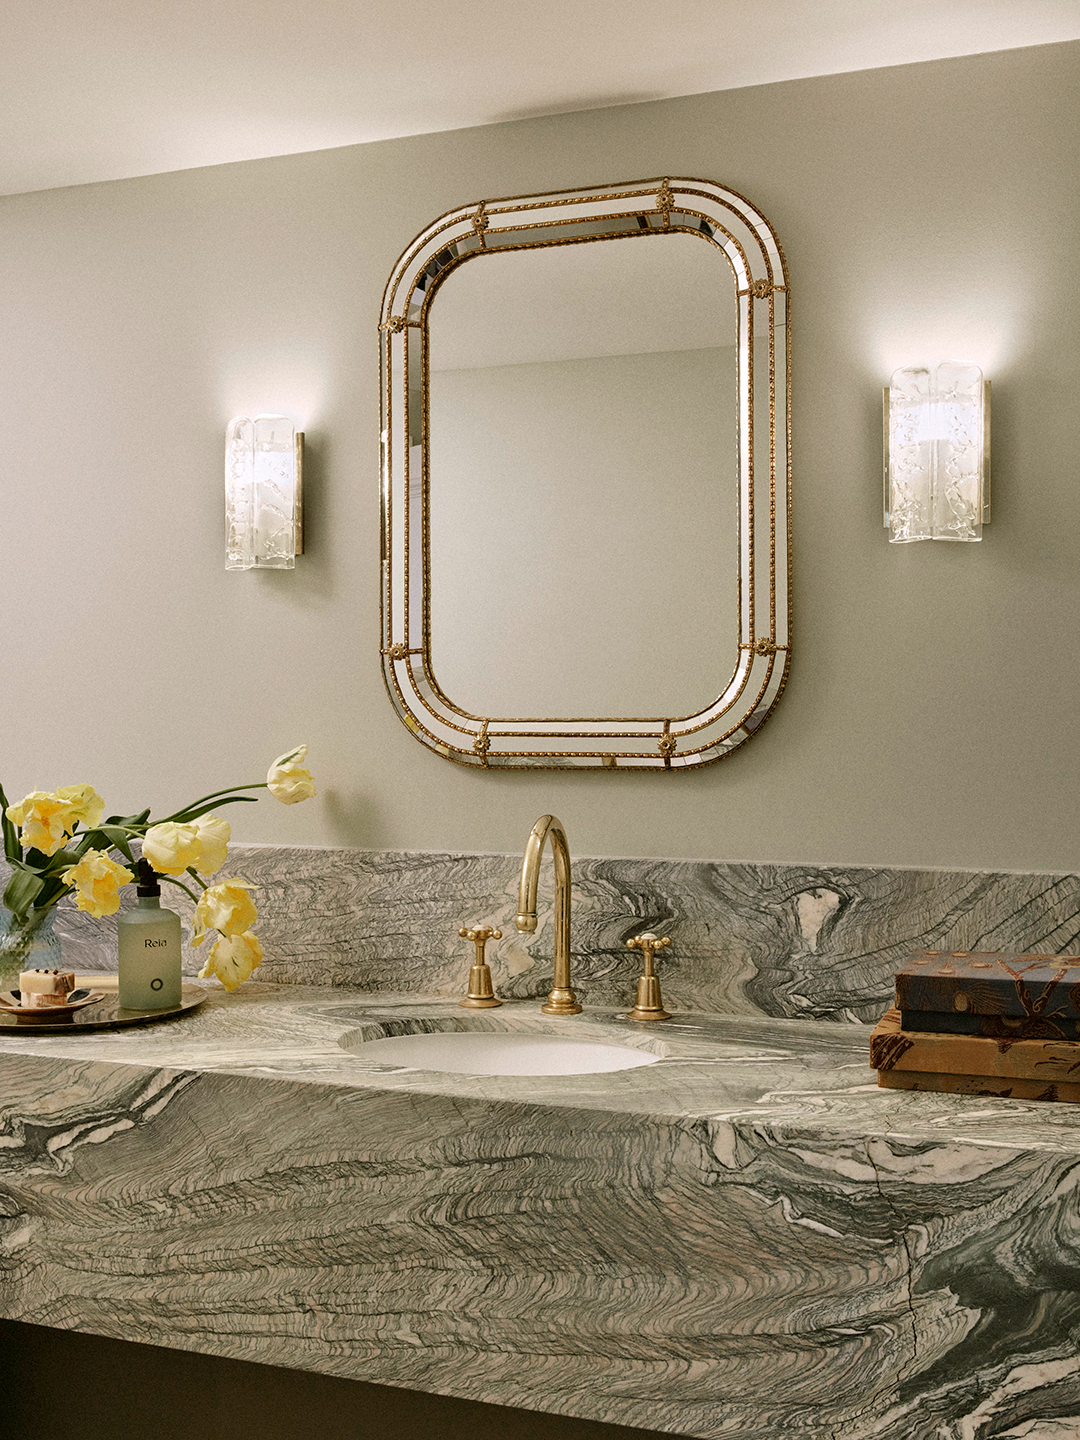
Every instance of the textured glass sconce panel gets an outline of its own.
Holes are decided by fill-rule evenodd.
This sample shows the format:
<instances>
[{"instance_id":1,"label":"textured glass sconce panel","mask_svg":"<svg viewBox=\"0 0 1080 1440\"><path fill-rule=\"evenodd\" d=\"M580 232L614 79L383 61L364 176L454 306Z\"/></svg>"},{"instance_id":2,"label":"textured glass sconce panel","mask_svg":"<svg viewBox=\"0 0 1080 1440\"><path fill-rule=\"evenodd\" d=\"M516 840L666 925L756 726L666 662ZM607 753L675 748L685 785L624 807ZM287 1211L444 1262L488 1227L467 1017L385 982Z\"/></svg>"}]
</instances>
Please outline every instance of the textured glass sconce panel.
<instances>
[{"instance_id":1,"label":"textured glass sconce panel","mask_svg":"<svg viewBox=\"0 0 1080 1440\"><path fill-rule=\"evenodd\" d=\"M894 544L924 540L979 541L990 517L989 446L990 384L977 366L960 362L942 362L935 367L916 365L897 370L884 394L885 465L884 488L884 521Z\"/></svg>"},{"instance_id":2,"label":"textured glass sconce panel","mask_svg":"<svg viewBox=\"0 0 1080 1440\"><path fill-rule=\"evenodd\" d=\"M284 416L260 415L253 418L236 417L227 428L225 474L226 532L226 570L244 570L252 568L293 568L295 555L302 552L302 462L303 434L296 431L294 423Z\"/></svg>"}]
</instances>

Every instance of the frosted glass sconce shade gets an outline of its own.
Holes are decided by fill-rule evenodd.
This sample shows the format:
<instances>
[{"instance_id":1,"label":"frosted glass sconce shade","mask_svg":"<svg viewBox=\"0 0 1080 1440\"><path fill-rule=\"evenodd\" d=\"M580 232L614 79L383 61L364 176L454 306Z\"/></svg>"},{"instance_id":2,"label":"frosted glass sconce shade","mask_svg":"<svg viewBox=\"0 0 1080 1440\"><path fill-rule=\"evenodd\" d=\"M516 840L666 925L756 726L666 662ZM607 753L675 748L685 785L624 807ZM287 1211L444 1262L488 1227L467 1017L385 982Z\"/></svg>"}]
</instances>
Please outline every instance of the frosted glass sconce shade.
<instances>
[{"instance_id":1,"label":"frosted glass sconce shade","mask_svg":"<svg viewBox=\"0 0 1080 1440\"><path fill-rule=\"evenodd\" d=\"M254 568L293 568L295 554L303 552L302 509L302 468L303 436L287 416L261 415L252 418L236 417L227 428L225 472L226 534L226 570L243 570Z\"/></svg>"},{"instance_id":2,"label":"frosted glass sconce shade","mask_svg":"<svg viewBox=\"0 0 1080 1440\"><path fill-rule=\"evenodd\" d=\"M936 366L914 365L897 370L884 393L884 522L893 544L926 540L979 541L990 518L990 384L977 366L959 362L941 362Z\"/></svg>"}]
</instances>

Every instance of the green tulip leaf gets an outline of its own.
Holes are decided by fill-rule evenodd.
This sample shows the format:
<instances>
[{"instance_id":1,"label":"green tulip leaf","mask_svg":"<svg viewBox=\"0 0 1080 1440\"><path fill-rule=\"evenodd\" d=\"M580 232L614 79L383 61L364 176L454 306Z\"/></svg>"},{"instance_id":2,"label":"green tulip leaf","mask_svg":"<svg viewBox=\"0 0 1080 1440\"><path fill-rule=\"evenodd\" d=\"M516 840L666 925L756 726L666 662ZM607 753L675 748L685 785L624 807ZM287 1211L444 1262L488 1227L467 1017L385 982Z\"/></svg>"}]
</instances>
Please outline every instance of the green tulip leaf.
<instances>
[{"instance_id":1,"label":"green tulip leaf","mask_svg":"<svg viewBox=\"0 0 1080 1440\"><path fill-rule=\"evenodd\" d=\"M213 800L209 803L201 803L168 818L175 823L188 823L225 805L233 803L257 803L258 797L239 795Z\"/></svg>"},{"instance_id":2,"label":"green tulip leaf","mask_svg":"<svg viewBox=\"0 0 1080 1440\"><path fill-rule=\"evenodd\" d=\"M0 786L0 821L2 827L4 856L10 861L22 858L22 852L18 836L18 828L7 816L8 802L2 786Z\"/></svg>"},{"instance_id":3,"label":"green tulip leaf","mask_svg":"<svg viewBox=\"0 0 1080 1440\"><path fill-rule=\"evenodd\" d=\"M252 789L267 788L267 782L259 782L251 785L232 787L206 795L156 823L165 823L169 822L184 823L221 805L231 803L236 800L257 801L258 796L233 795L234 791Z\"/></svg>"},{"instance_id":4,"label":"green tulip leaf","mask_svg":"<svg viewBox=\"0 0 1080 1440\"><path fill-rule=\"evenodd\" d=\"M50 857L46 865L39 868L39 873L52 876L69 867L78 864L83 857L84 850L71 850L66 848L58 851Z\"/></svg>"},{"instance_id":5,"label":"green tulip leaf","mask_svg":"<svg viewBox=\"0 0 1080 1440\"><path fill-rule=\"evenodd\" d=\"M69 893L73 887L58 876L45 877L43 886L36 903L38 907L47 907L63 896Z\"/></svg>"},{"instance_id":6,"label":"green tulip leaf","mask_svg":"<svg viewBox=\"0 0 1080 1440\"><path fill-rule=\"evenodd\" d=\"M115 847L129 861L134 865L135 861L129 843L130 832L124 827L108 823L104 823L80 836L79 856L85 855L90 849L102 849L107 850Z\"/></svg>"},{"instance_id":7,"label":"green tulip leaf","mask_svg":"<svg viewBox=\"0 0 1080 1440\"><path fill-rule=\"evenodd\" d=\"M29 910L42 891L45 883L41 876L21 866L12 875L3 893L3 904L20 919L25 919Z\"/></svg>"},{"instance_id":8,"label":"green tulip leaf","mask_svg":"<svg viewBox=\"0 0 1080 1440\"><path fill-rule=\"evenodd\" d=\"M146 824L150 814L149 807L137 814L129 816L110 816L104 821L105 825L121 826L129 830L139 828Z\"/></svg>"}]
</instances>

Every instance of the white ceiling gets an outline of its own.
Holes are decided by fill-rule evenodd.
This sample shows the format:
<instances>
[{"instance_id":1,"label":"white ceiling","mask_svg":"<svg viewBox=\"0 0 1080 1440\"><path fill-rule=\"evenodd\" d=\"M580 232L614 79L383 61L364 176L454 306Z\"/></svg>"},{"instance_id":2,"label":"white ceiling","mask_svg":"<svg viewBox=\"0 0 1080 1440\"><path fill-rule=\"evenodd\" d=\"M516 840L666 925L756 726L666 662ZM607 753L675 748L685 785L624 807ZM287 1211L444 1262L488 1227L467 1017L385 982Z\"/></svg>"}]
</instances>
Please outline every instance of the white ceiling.
<instances>
[{"instance_id":1,"label":"white ceiling","mask_svg":"<svg viewBox=\"0 0 1080 1440\"><path fill-rule=\"evenodd\" d=\"M307 9L296 0L0 0L0 194L120 178L535 116L1080 38L1080 0L310 0Z\"/></svg>"}]
</instances>

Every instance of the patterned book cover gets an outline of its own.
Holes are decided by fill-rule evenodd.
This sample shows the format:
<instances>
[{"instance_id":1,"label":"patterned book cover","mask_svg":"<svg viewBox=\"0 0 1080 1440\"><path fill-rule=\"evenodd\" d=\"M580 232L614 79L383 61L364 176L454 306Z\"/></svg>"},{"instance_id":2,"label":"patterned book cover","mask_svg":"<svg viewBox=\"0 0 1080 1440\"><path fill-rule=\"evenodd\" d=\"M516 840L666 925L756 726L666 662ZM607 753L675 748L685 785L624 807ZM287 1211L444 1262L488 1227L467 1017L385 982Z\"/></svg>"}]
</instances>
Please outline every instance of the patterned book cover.
<instances>
[{"instance_id":1,"label":"patterned book cover","mask_svg":"<svg viewBox=\"0 0 1080 1440\"><path fill-rule=\"evenodd\" d=\"M981 1036L999 1039L1080 1039L1080 1020L1062 1017L1053 1019L961 1012L902 1010L902 1028L906 1031Z\"/></svg>"},{"instance_id":2,"label":"patterned book cover","mask_svg":"<svg viewBox=\"0 0 1080 1440\"><path fill-rule=\"evenodd\" d=\"M1059 1026L1080 1020L1080 956L983 952L946 952L919 950L895 976L897 1008L902 1011L1007 1017ZM1063 1038L1074 1038L1062 1030Z\"/></svg>"},{"instance_id":3,"label":"patterned book cover","mask_svg":"<svg viewBox=\"0 0 1080 1440\"><path fill-rule=\"evenodd\" d=\"M902 1028L900 1011L892 1008L871 1032L870 1065L879 1071L879 1083L897 1085L899 1081L881 1081L881 1073L913 1073L1039 1081L1045 1084L1080 1084L1080 1041L1045 1039L997 1039L979 1036L924 1033L908 1031Z\"/></svg>"}]
</instances>

